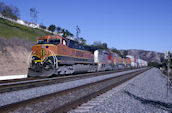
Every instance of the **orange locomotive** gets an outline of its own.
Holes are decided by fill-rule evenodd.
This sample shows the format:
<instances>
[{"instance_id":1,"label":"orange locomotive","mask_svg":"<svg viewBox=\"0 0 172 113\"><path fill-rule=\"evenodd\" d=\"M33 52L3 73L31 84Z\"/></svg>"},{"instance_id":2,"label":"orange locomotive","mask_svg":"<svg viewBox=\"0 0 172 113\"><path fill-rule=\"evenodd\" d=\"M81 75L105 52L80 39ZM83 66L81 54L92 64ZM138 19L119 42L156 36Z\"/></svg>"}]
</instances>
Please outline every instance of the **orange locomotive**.
<instances>
[{"instance_id":1,"label":"orange locomotive","mask_svg":"<svg viewBox=\"0 0 172 113\"><path fill-rule=\"evenodd\" d=\"M88 47L77 43L76 41L62 37L58 36L53 36L47 35L47 36L39 38L37 43L36 45L32 47L32 61L28 71L28 76L50 76L53 74L71 74L75 72L84 71L96 71L96 65L94 62L94 56L92 52L90 52Z\"/></svg>"}]
</instances>

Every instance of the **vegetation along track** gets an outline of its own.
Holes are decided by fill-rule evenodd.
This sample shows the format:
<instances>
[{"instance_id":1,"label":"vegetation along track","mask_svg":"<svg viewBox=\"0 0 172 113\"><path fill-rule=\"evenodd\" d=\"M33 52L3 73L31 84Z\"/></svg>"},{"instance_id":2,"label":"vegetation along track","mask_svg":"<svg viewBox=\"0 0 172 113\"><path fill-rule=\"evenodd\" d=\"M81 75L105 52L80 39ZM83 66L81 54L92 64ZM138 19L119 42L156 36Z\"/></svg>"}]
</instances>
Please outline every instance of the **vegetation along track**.
<instances>
[{"instance_id":1,"label":"vegetation along track","mask_svg":"<svg viewBox=\"0 0 172 113\"><path fill-rule=\"evenodd\" d=\"M50 78L26 78L19 80L2 81L0 84L0 93L3 93L13 91L22 90L24 89L36 87L48 85L52 84L65 82L70 81L86 78L91 77L100 76L102 75L115 73L128 70L129 69L126 69L122 70L117 70L101 72L91 73L80 74L74 75L69 75L61 76Z\"/></svg>"},{"instance_id":2,"label":"vegetation along track","mask_svg":"<svg viewBox=\"0 0 172 113\"><path fill-rule=\"evenodd\" d=\"M54 93L31 99L25 101L19 102L13 104L7 105L0 107L0 112L30 112L34 113L41 112L58 112L56 113L66 112L91 99L111 89L116 86L117 86L134 77L148 70L148 68L146 69L138 70L136 71L124 74L122 76L118 76L106 79L92 83L91 83L84 85L83 85L69 89Z\"/></svg>"}]
</instances>

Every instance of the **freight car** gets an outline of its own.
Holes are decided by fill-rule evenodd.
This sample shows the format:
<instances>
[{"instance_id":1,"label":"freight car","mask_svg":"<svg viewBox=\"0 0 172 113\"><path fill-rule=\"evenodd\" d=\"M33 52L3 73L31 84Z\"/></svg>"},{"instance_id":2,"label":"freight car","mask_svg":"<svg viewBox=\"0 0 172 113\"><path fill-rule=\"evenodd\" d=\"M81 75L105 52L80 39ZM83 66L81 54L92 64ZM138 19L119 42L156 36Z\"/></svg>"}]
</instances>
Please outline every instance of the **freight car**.
<instances>
[{"instance_id":1,"label":"freight car","mask_svg":"<svg viewBox=\"0 0 172 113\"><path fill-rule=\"evenodd\" d=\"M28 76L32 76L47 77L53 75L53 74L57 75L62 74L71 74L81 72L92 72L110 70L117 69L121 69L135 67L136 62L134 61L136 60L134 57L122 58L117 54L110 51L102 50L95 50L93 53L88 46L86 46L82 45L75 41L70 39L58 36L54 36L48 35L47 36L39 38L37 42L37 44L32 47L32 57L28 71ZM145 62L140 60L138 63L143 63L138 65L142 67Z\"/></svg>"}]
</instances>

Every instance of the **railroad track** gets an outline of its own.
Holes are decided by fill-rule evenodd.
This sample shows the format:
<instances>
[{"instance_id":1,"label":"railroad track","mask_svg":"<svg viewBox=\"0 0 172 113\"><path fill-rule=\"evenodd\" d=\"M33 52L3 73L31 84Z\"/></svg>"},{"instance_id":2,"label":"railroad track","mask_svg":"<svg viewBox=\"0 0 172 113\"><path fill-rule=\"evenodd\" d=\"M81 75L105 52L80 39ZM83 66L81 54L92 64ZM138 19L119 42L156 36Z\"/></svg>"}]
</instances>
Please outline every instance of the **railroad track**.
<instances>
[{"instance_id":1,"label":"railroad track","mask_svg":"<svg viewBox=\"0 0 172 113\"><path fill-rule=\"evenodd\" d=\"M0 112L30 112L34 113L41 112L58 112L56 113L66 112L91 99L113 88L114 87L119 85L123 83L128 80L129 80L138 75L148 70L148 68L144 69L142 69L126 73L122 74L119 76L110 77L102 80L100 80L86 84L64 90L50 94L34 98L11 104L3 106L0 107Z\"/></svg>"},{"instance_id":2,"label":"railroad track","mask_svg":"<svg viewBox=\"0 0 172 113\"><path fill-rule=\"evenodd\" d=\"M13 91L22 90L24 89L37 87L42 86L54 84L59 83L75 80L82 79L90 77L100 76L103 75L115 73L129 70L127 69L123 69L125 70L117 70L101 72L91 73L79 74L73 75L69 75L61 76L50 78L30 78L18 80L4 81L0 83L0 93L3 93Z\"/></svg>"}]
</instances>

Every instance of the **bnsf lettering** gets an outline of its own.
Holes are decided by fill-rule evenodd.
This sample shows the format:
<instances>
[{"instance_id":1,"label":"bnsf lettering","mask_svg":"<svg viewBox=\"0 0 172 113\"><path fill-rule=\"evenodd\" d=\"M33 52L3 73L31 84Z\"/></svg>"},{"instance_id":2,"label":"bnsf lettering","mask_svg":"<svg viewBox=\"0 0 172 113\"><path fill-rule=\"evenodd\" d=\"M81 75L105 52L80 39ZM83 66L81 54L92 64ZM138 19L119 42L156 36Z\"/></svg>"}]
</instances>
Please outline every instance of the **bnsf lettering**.
<instances>
[{"instance_id":1,"label":"bnsf lettering","mask_svg":"<svg viewBox=\"0 0 172 113\"><path fill-rule=\"evenodd\" d=\"M76 56L79 57L83 57L83 52L80 51L76 51Z\"/></svg>"}]
</instances>

